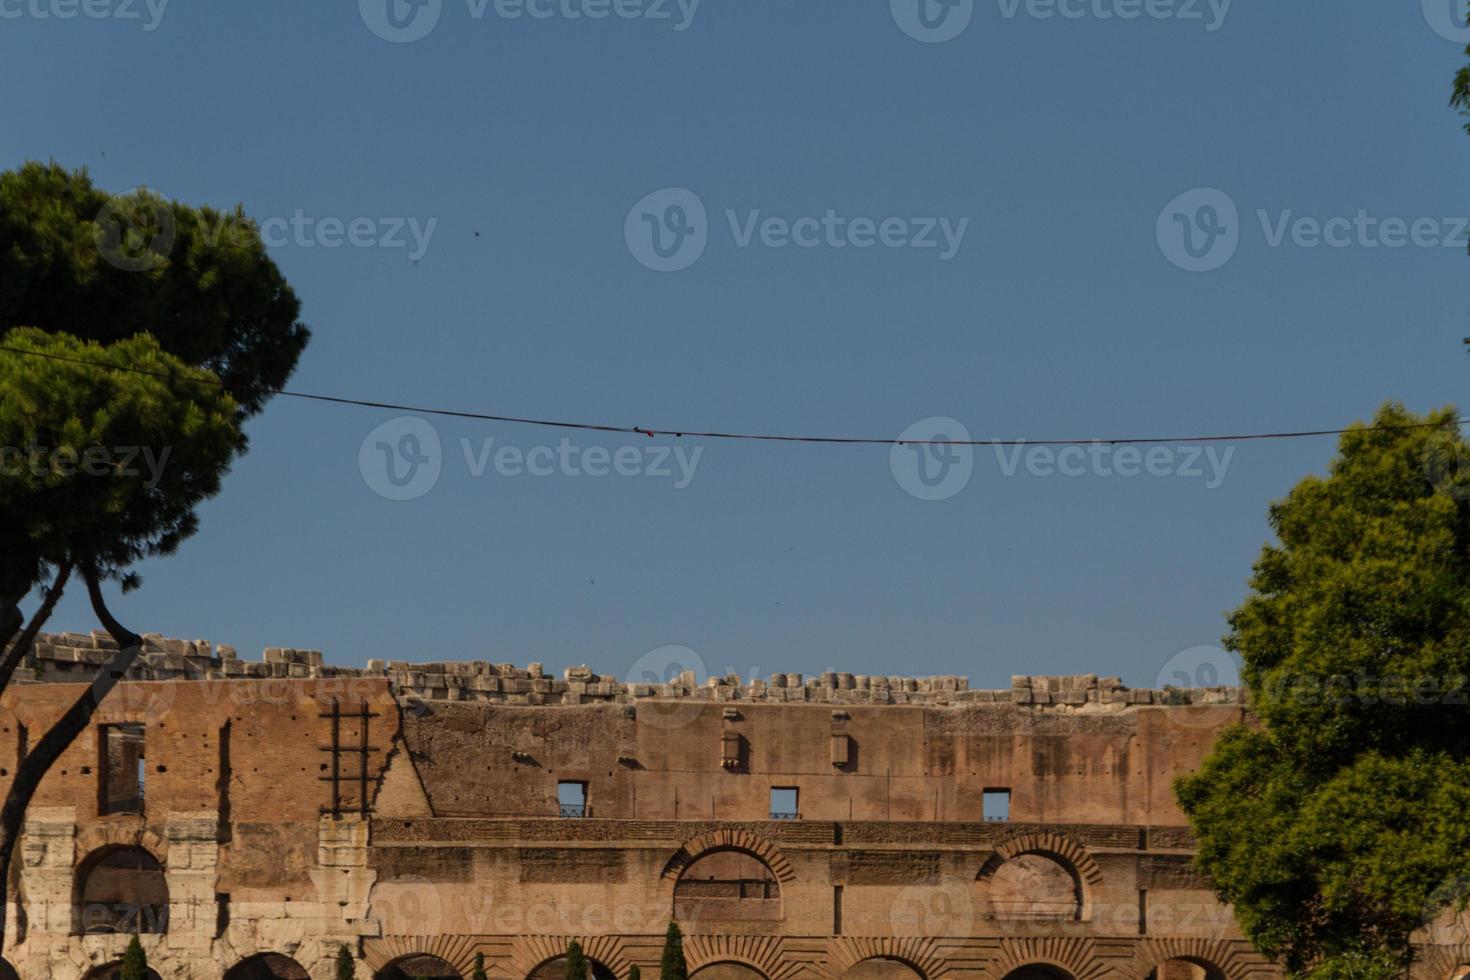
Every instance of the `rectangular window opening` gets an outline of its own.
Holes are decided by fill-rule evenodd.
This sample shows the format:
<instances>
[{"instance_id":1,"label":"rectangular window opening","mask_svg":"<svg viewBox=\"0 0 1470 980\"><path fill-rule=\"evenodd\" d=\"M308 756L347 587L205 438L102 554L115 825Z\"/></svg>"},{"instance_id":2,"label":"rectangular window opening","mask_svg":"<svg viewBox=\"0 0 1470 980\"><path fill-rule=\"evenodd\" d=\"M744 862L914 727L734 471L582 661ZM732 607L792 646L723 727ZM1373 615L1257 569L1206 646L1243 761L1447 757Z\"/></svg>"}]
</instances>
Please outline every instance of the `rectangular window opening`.
<instances>
[{"instance_id":1,"label":"rectangular window opening","mask_svg":"<svg viewBox=\"0 0 1470 980\"><path fill-rule=\"evenodd\" d=\"M770 820L794 820L799 818L798 795L798 789L794 787L772 787L770 793Z\"/></svg>"},{"instance_id":2,"label":"rectangular window opening","mask_svg":"<svg viewBox=\"0 0 1470 980\"><path fill-rule=\"evenodd\" d=\"M983 801L982 808L984 822L1007 822L1010 818L1010 789L986 789L983 794Z\"/></svg>"},{"instance_id":3,"label":"rectangular window opening","mask_svg":"<svg viewBox=\"0 0 1470 980\"><path fill-rule=\"evenodd\" d=\"M587 783L582 781L559 781L557 789L558 793L559 815L564 818L582 818L588 816L587 797Z\"/></svg>"},{"instance_id":4,"label":"rectangular window opening","mask_svg":"<svg viewBox=\"0 0 1470 980\"><path fill-rule=\"evenodd\" d=\"M137 723L101 725L98 733L101 755L99 767L100 788L99 809L102 815L126 813L140 814L144 812L146 773L144 742L144 725Z\"/></svg>"}]
</instances>

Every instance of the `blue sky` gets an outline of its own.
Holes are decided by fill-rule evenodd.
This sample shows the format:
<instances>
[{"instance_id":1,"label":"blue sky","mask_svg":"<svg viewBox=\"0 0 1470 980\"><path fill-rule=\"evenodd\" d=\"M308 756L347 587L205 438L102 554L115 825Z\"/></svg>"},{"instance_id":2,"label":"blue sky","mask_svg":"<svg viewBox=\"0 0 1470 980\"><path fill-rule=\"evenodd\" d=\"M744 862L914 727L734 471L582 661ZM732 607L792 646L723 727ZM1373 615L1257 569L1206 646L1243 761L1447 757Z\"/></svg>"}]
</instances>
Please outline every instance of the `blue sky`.
<instances>
[{"instance_id":1,"label":"blue sky","mask_svg":"<svg viewBox=\"0 0 1470 980\"><path fill-rule=\"evenodd\" d=\"M0 167L39 158L87 168L110 191L145 185L192 203L243 206L274 229L273 254L298 292L314 334L292 388L425 406L650 427L897 436L922 419L956 419L975 439L1142 436L1331 427L1365 417L1389 397L1420 410L1466 399L1465 161L1470 145L1446 99L1465 44L1448 3L1327 3L973 0L922 41L915 0L702 0L690 17L663 3L575 1L523 8L469 0L398 9L396 36L383 1L231 4L129 0L0 0ZM711 672L967 673L977 686L1006 686L1011 673L1100 673L1152 685L1189 649L1217 643L1268 531L1266 505L1332 456L1332 439L1239 445L1218 476L1184 444L1152 462L1070 460L1068 477L1040 456L976 449L967 481L928 494L887 450L596 435L445 419L384 425L403 413L277 400L250 427L252 445L177 556L144 565L144 587L114 605L132 628L233 643L251 658L266 644L323 649L331 662L452 657L579 664L624 677L650 650L687 646ZM436 480L412 500L383 496L385 452L430 457L421 424L439 441ZM649 227L695 230L674 272L650 269ZM91 629L94 620L77 594L64 600L52 628ZM1187 271L1186 224L1210 271Z\"/></svg>"}]
</instances>

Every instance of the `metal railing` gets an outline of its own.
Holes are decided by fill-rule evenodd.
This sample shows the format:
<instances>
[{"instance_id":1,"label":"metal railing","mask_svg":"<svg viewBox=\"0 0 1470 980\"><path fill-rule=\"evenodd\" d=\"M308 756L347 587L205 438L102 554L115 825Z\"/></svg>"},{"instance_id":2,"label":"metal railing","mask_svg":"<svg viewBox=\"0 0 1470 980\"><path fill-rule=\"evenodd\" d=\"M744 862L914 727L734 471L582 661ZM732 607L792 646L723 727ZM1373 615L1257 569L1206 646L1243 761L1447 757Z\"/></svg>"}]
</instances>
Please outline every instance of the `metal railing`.
<instances>
[{"instance_id":1,"label":"metal railing","mask_svg":"<svg viewBox=\"0 0 1470 980\"><path fill-rule=\"evenodd\" d=\"M588 816L588 807L585 805L577 805L559 804L559 816L562 818L584 818Z\"/></svg>"},{"instance_id":2,"label":"metal railing","mask_svg":"<svg viewBox=\"0 0 1470 980\"><path fill-rule=\"evenodd\" d=\"M799 819L799 812L770 811L769 820L795 820Z\"/></svg>"}]
</instances>

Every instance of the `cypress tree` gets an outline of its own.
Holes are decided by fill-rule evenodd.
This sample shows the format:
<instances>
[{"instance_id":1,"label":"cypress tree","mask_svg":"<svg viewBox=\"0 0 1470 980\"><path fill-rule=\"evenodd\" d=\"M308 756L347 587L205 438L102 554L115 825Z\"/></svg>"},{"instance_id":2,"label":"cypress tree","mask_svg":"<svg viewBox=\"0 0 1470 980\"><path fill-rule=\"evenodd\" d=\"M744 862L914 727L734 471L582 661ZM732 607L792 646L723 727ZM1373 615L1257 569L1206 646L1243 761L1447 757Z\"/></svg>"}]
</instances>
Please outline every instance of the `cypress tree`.
<instances>
[{"instance_id":1,"label":"cypress tree","mask_svg":"<svg viewBox=\"0 0 1470 980\"><path fill-rule=\"evenodd\" d=\"M588 964L579 942L573 940L568 947L566 958L566 980L588 980Z\"/></svg>"},{"instance_id":2,"label":"cypress tree","mask_svg":"<svg viewBox=\"0 0 1470 980\"><path fill-rule=\"evenodd\" d=\"M487 976L484 969L484 954L477 951L474 960L471 980L487 980Z\"/></svg>"},{"instance_id":3,"label":"cypress tree","mask_svg":"<svg viewBox=\"0 0 1470 980\"><path fill-rule=\"evenodd\" d=\"M355 965L350 952L345 944L341 944L336 955L335 966L335 980L355 980Z\"/></svg>"},{"instance_id":4,"label":"cypress tree","mask_svg":"<svg viewBox=\"0 0 1470 980\"><path fill-rule=\"evenodd\" d=\"M676 922L671 921L667 931L660 966L660 980L687 980L688 976L687 962L682 947L682 934Z\"/></svg>"},{"instance_id":5,"label":"cypress tree","mask_svg":"<svg viewBox=\"0 0 1470 980\"><path fill-rule=\"evenodd\" d=\"M146 955L138 938L135 934L131 939L123 957L120 970L120 980L148 980L148 968Z\"/></svg>"}]
</instances>

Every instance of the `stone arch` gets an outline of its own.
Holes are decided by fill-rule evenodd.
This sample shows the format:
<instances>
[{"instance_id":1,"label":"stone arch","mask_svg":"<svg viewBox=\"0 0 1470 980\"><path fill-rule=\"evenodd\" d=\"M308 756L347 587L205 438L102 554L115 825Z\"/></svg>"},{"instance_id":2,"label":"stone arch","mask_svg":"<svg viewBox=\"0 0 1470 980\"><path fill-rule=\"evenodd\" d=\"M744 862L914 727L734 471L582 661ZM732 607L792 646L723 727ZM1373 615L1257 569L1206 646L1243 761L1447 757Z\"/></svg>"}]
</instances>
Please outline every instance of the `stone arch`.
<instances>
[{"instance_id":1,"label":"stone arch","mask_svg":"<svg viewBox=\"0 0 1470 980\"><path fill-rule=\"evenodd\" d=\"M477 946L471 938L450 936L410 936L397 935L364 940L362 958L375 977L392 977L391 970L401 963L417 957L431 957L449 965L461 979L470 975Z\"/></svg>"},{"instance_id":2,"label":"stone arch","mask_svg":"<svg viewBox=\"0 0 1470 980\"><path fill-rule=\"evenodd\" d=\"M789 861L772 842L749 831L741 829L719 829L696 837L686 842L666 863L661 876L670 882L676 881L693 861L709 851L725 849L743 851L759 859L771 869L779 881L783 883L794 879L795 873Z\"/></svg>"},{"instance_id":3,"label":"stone arch","mask_svg":"<svg viewBox=\"0 0 1470 980\"><path fill-rule=\"evenodd\" d=\"M81 864L91 853L111 847L139 847L149 852L162 864L167 864L168 854L168 842L157 834L144 828L138 819L118 821L110 820L106 823L92 827L78 834L75 839L75 864Z\"/></svg>"},{"instance_id":4,"label":"stone arch","mask_svg":"<svg viewBox=\"0 0 1470 980\"><path fill-rule=\"evenodd\" d=\"M162 934L168 931L169 897L167 879L162 863L147 849L133 845L108 845L90 853L77 865L73 875L72 912L72 934Z\"/></svg>"},{"instance_id":5,"label":"stone arch","mask_svg":"<svg viewBox=\"0 0 1470 980\"><path fill-rule=\"evenodd\" d=\"M1141 940L1136 949L1131 975L1137 980L1146 980L1165 964L1174 961L1186 961L1202 969L1206 980L1238 980L1262 968L1265 964L1264 958L1243 946L1222 940L1194 939L1152 939ZM1447 976L1437 980L1448 980Z\"/></svg>"},{"instance_id":6,"label":"stone arch","mask_svg":"<svg viewBox=\"0 0 1470 980\"><path fill-rule=\"evenodd\" d=\"M1102 881L1101 870L1092 856L1072 838L1056 832L1021 833L1000 843L981 867L976 878L983 890L983 904L986 916L994 918L1034 918L1053 921L1064 919L1090 922L1092 915L1092 892ZM1068 898L1055 869L1060 869L1072 882L1072 896ZM1011 898L1025 896L1024 902L1011 909L1008 904Z\"/></svg>"},{"instance_id":7,"label":"stone arch","mask_svg":"<svg viewBox=\"0 0 1470 980\"><path fill-rule=\"evenodd\" d=\"M390 962L374 973L375 980L413 980L418 977L427 980L463 980L462 974L455 966L442 958L431 954L418 953L400 957Z\"/></svg>"},{"instance_id":8,"label":"stone arch","mask_svg":"<svg viewBox=\"0 0 1470 980\"><path fill-rule=\"evenodd\" d=\"M994 980L1101 980L1114 972L1099 962L1093 940L1082 937L1026 937L1002 940L997 957L991 962L989 972ZM1022 970L1031 970L1033 975L1028 977L1011 977Z\"/></svg>"},{"instance_id":9,"label":"stone arch","mask_svg":"<svg viewBox=\"0 0 1470 980\"><path fill-rule=\"evenodd\" d=\"M282 954L266 952L253 955L238 962L224 974L224 980L311 980L308 972L296 960Z\"/></svg>"},{"instance_id":10,"label":"stone arch","mask_svg":"<svg viewBox=\"0 0 1470 980\"><path fill-rule=\"evenodd\" d=\"M829 941L825 965L811 967L822 977L834 980L851 974L865 963L888 961L902 964L925 980L940 980L950 969L948 961L940 954L934 939L922 937L839 937Z\"/></svg>"},{"instance_id":11,"label":"stone arch","mask_svg":"<svg viewBox=\"0 0 1470 980\"><path fill-rule=\"evenodd\" d=\"M613 936L599 936L585 937L561 935L524 936L516 942L511 954L508 972L519 977L531 978L548 965L564 958L571 942L575 940L582 946L584 954L591 964L599 964L614 977L625 977L631 964L625 954L621 939ZM592 980L600 980L596 971L591 970Z\"/></svg>"},{"instance_id":12,"label":"stone arch","mask_svg":"<svg viewBox=\"0 0 1470 980\"><path fill-rule=\"evenodd\" d=\"M1410 975L1416 980L1452 980L1460 975L1462 968L1470 964L1470 944L1426 945L1416 950L1417 957L1410 967Z\"/></svg>"},{"instance_id":13,"label":"stone arch","mask_svg":"<svg viewBox=\"0 0 1470 980\"><path fill-rule=\"evenodd\" d=\"M802 972L802 964L788 960L782 939L771 936L747 936L728 934L686 935L683 944L691 980L699 969L719 964L732 963L748 967L760 975L763 980L792 980ZM706 980L719 980L712 973Z\"/></svg>"},{"instance_id":14,"label":"stone arch","mask_svg":"<svg viewBox=\"0 0 1470 980\"><path fill-rule=\"evenodd\" d=\"M96 967L84 975L84 980L117 980L121 977L122 961L118 960ZM148 980L162 980L159 974L149 966L147 973Z\"/></svg>"},{"instance_id":15,"label":"stone arch","mask_svg":"<svg viewBox=\"0 0 1470 980\"><path fill-rule=\"evenodd\" d=\"M689 973L690 980L770 980L762 972L746 963L728 960L711 963Z\"/></svg>"},{"instance_id":16,"label":"stone arch","mask_svg":"<svg viewBox=\"0 0 1470 980\"><path fill-rule=\"evenodd\" d=\"M781 887L775 872L768 863L748 850L730 847L718 847L705 851L684 866L673 887L673 918L697 928L704 923L754 922L773 922L782 919Z\"/></svg>"}]
</instances>

